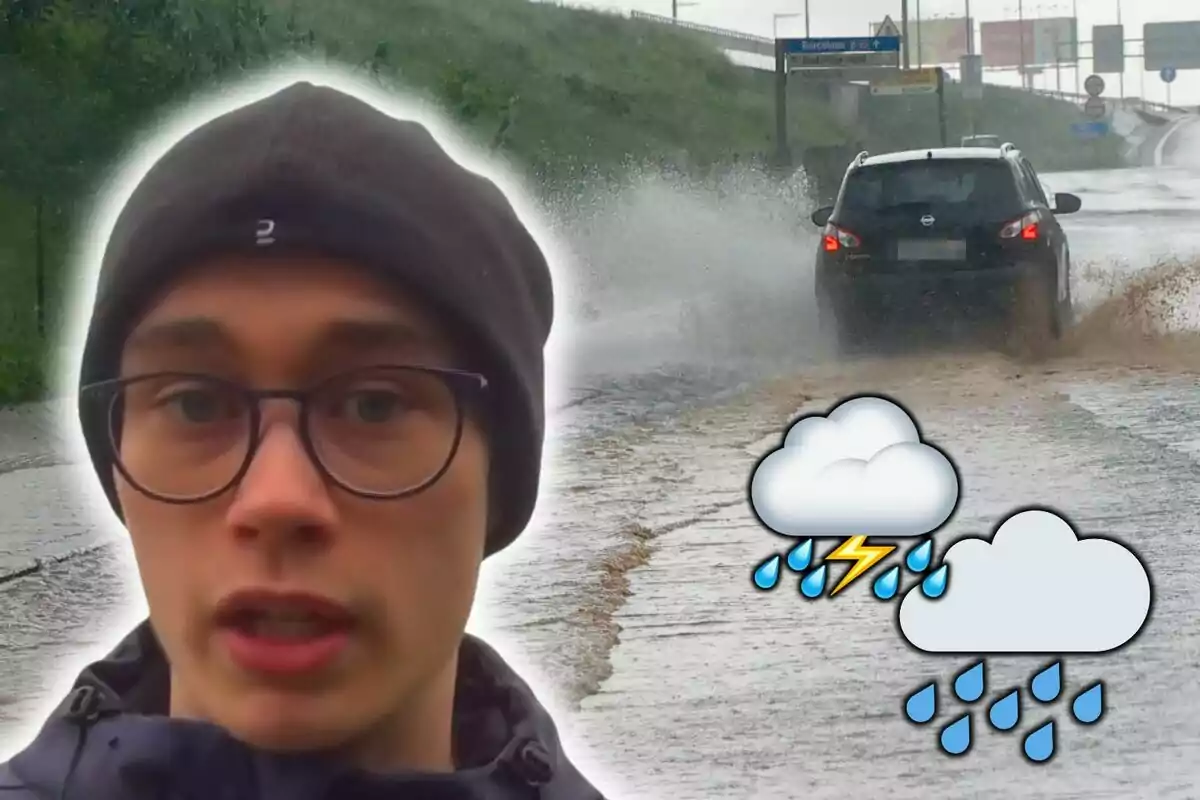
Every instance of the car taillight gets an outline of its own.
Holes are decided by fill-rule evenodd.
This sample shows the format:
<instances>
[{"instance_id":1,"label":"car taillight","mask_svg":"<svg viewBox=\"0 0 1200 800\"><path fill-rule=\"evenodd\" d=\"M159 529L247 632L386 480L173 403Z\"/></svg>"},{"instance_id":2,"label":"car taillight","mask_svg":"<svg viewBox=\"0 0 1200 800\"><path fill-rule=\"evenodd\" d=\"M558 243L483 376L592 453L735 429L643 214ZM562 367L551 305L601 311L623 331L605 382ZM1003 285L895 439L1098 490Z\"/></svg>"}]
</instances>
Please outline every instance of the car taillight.
<instances>
[{"instance_id":1,"label":"car taillight","mask_svg":"<svg viewBox=\"0 0 1200 800\"><path fill-rule=\"evenodd\" d=\"M851 249L861 247L861 240L854 234L831 223L826 226L824 233L823 245L825 252L835 252L843 248Z\"/></svg>"},{"instance_id":2,"label":"car taillight","mask_svg":"<svg viewBox=\"0 0 1200 800\"><path fill-rule=\"evenodd\" d=\"M1017 219L1010 221L1001 228L1000 235L1001 239L1020 239L1028 241L1038 239L1040 234L1039 225L1039 216L1037 212L1030 212Z\"/></svg>"}]
</instances>

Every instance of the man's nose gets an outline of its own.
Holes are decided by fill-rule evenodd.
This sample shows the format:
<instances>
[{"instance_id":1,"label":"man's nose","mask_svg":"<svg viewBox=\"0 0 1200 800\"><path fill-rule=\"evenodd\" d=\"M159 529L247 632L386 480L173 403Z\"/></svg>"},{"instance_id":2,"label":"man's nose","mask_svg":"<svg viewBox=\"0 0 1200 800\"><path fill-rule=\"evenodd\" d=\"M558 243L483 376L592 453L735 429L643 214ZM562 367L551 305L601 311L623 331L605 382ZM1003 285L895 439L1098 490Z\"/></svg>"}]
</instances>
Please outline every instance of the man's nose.
<instances>
[{"instance_id":1,"label":"man's nose","mask_svg":"<svg viewBox=\"0 0 1200 800\"><path fill-rule=\"evenodd\" d=\"M294 425L279 420L264 427L261 439L246 473L236 489L234 499L227 513L229 523L241 538L278 538L301 539L311 542L326 539L337 523L337 512L330 495L328 486L307 452Z\"/></svg>"}]
</instances>

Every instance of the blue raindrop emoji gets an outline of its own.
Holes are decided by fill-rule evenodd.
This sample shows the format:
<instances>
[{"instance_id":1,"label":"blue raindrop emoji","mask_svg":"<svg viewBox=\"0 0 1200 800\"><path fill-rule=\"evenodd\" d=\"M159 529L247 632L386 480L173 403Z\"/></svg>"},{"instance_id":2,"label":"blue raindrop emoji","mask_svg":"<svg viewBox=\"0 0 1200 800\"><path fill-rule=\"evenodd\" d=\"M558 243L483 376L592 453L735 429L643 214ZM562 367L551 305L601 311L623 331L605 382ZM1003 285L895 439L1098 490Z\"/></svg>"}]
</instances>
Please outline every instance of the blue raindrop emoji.
<instances>
[{"instance_id":1,"label":"blue raindrop emoji","mask_svg":"<svg viewBox=\"0 0 1200 800\"><path fill-rule=\"evenodd\" d=\"M930 683L909 696L905 703L905 714L913 722L917 724L926 724L935 717L937 708L937 683Z\"/></svg>"},{"instance_id":2,"label":"blue raindrop emoji","mask_svg":"<svg viewBox=\"0 0 1200 800\"><path fill-rule=\"evenodd\" d=\"M909 551L906 557L906 564L909 570L915 573L920 573L928 569L932 559L932 540L927 540Z\"/></svg>"},{"instance_id":3,"label":"blue raindrop emoji","mask_svg":"<svg viewBox=\"0 0 1200 800\"><path fill-rule=\"evenodd\" d=\"M773 589L777 584L779 576L781 559L779 555L774 555L761 563L753 572L753 581L756 587L765 591Z\"/></svg>"},{"instance_id":4,"label":"blue raindrop emoji","mask_svg":"<svg viewBox=\"0 0 1200 800\"><path fill-rule=\"evenodd\" d=\"M811 564L813 552L813 540L808 539L798 545L789 552L787 556L787 564L790 570L800 573L807 569Z\"/></svg>"},{"instance_id":5,"label":"blue raindrop emoji","mask_svg":"<svg viewBox=\"0 0 1200 800\"><path fill-rule=\"evenodd\" d=\"M807 598L812 599L820 597L826 586L826 565L823 564L802 579L800 586L801 593Z\"/></svg>"},{"instance_id":6,"label":"blue raindrop emoji","mask_svg":"<svg viewBox=\"0 0 1200 800\"><path fill-rule=\"evenodd\" d=\"M1102 682L1096 682L1091 686L1078 693L1073 700L1072 707L1073 715L1078 722L1088 725L1093 724L1099 720L1104 714L1104 687Z\"/></svg>"},{"instance_id":7,"label":"blue raindrop emoji","mask_svg":"<svg viewBox=\"0 0 1200 800\"><path fill-rule=\"evenodd\" d=\"M1001 731L1008 731L1016 727L1020 719L1020 691L1015 689L993 702L989 709L989 720L994 728Z\"/></svg>"},{"instance_id":8,"label":"blue raindrop emoji","mask_svg":"<svg viewBox=\"0 0 1200 800\"><path fill-rule=\"evenodd\" d=\"M1024 740L1023 749L1027 759L1037 763L1044 763L1051 759L1055 751L1056 741L1054 720L1050 720L1027 735Z\"/></svg>"},{"instance_id":9,"label":"blue raindrop emoji","mask_svg":"<svg viewBox=\"0 0 1200 800\"><path fill-rule=\"evenodd\" d=\"M942 748L947 754L957 756L965 753L970 749L972 736L971 725L971 716L969 713L962 716L942 729L940 736L940 743Z\"/></svg>"},{"instance_id":10,"label":"blue raindrop emoji","mask_svg":"<svg viewBox=\"0 0 1200 800\"><path fill-rule=\"evenodd\" d=\"M958 674L954 681L954 690L957 697L964 703L974 703L983 696L985 689L985 665L983 661L979 661Z\"/></svg>"},{"instance_id":11,"label":"blue raindrop emoji","mask_svg":"<svg viewBox=\"0 0 1200 800\"><path fill-rule=\"evenodd\" d=\"M937 599L944 593L947 587L948 577L948 565L942 564L939 568L929 575L922 581L921 586L922 591L925 596L931 599Z\"/></svg>"},{"instance_id":12,"label":"blue raindrop emoji","mask_svg":"<svg viewBox=\"0 0 1200 800\"><path fill-rule=\"evenodd\" d=\"M1031 681L1031 691L1034 697L1041 703L1051 703L1057 699L1062 689L1062 673L1061 662L1056 661L1034 675Z\"/></svg>"},{"instance_id":13,"label":"blue raindrop emoji","mask_svg":"<svg viewBox=\"0 0 1200 800\"><path fill-rule=\"evenodd\" d=\"M894 566L877 578L873 585L874 593L878 599L886 601L895 597L899 587L899 579L900 569L898 566Z\"/></svg>"}]
</instances>

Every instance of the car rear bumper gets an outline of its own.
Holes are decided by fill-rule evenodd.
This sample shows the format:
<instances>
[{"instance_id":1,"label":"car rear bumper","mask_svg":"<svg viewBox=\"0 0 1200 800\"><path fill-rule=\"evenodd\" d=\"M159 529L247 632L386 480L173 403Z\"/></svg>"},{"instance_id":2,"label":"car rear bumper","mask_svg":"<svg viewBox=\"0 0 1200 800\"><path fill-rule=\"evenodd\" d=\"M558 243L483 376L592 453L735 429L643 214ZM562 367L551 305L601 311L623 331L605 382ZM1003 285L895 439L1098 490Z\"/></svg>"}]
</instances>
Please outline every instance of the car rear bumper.
<instances>
[{"instance_id":1,"label":"car rear bumper","mask_svg":"<svg viewBox=\"0 0 1200 800\"><path fill-rule=\"evenodd\" d=\"M835 308L885 312L895 308L927 307L949 310L985 307L1005 308L1011 305L1023 280L1033 271L1045 271L1043 266L1004 265L996 267L928 270L844 271L833 267L818 280L818 294L825 304L832 304Z\"/></svg>"}]
</instances>

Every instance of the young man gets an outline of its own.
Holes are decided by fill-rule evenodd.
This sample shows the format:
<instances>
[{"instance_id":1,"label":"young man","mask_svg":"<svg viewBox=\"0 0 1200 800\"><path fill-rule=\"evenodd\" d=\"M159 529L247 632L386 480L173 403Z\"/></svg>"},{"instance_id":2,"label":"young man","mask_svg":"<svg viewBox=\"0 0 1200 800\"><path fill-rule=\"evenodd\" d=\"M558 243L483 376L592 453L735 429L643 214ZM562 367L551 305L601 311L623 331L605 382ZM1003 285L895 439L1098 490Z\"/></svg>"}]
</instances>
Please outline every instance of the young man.
<instances>
[{"instance_id":1,"label":"young man","mask_svg":"<svg viewBox=\"0 0 1200 800\"><path fill-rule=\"evenodd\" d=\"M553 318L550 275L541 251L497 187L453 161L425 130L335 89L299 83L202 125L175 145L141 181L117 221L104 255L82 362L80 420L96 472L131 538L151 614L107 659L88 668L34 742L0 771L3 797L94 800L398 800L402 798L600 798L564 754L553 723L524 682L486 645L464 633L482 559L509 545L525 526L536 501L543 436L543 351Z\"/></svg>"}]
</instances>

